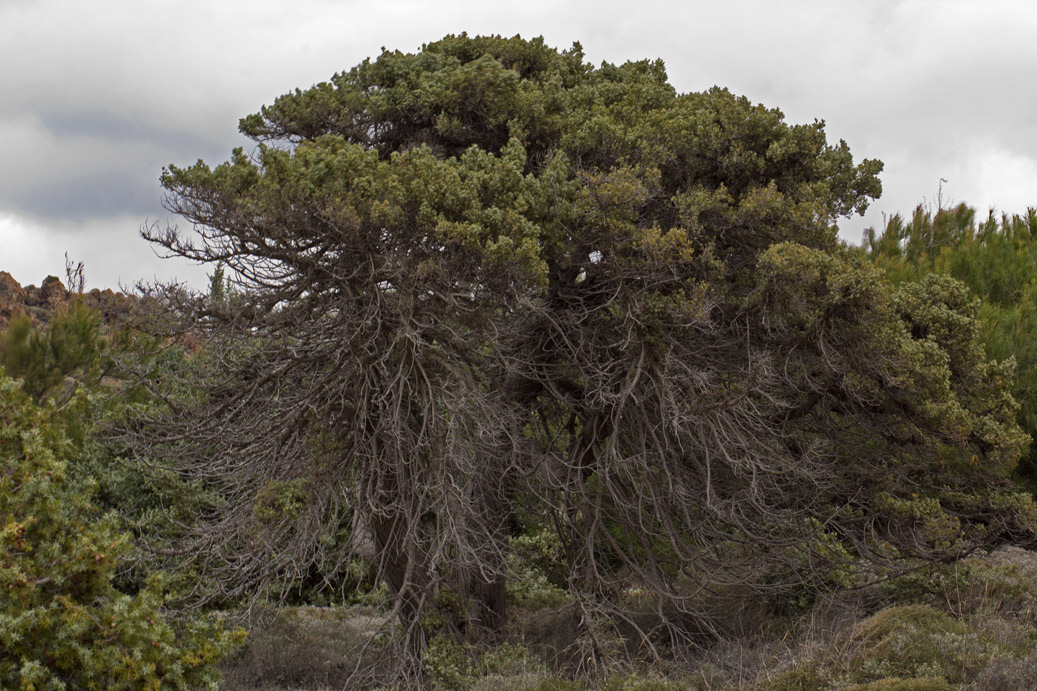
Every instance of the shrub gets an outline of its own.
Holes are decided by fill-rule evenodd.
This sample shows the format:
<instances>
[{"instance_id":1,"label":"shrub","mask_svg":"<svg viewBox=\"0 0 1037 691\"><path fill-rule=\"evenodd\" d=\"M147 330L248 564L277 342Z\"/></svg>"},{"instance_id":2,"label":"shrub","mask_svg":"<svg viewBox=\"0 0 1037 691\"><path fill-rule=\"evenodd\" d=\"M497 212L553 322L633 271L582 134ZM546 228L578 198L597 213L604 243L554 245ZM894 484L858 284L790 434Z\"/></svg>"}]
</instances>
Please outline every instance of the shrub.
<instances>
[{"instance_id":1,"label":"shrub","mask_svg":"<svg viewBox=\"0 0 1037 691\"><path fill-rule=\"evenodd\" d=\"M985 665L994 649L992 643L949 615L927 605L902 605L887 608L858 624L850 634L852 654L848 661L852 670L865 679L880 680L889 677L946 677L949 681L959 682Z\"/></svg>"},{"instance_id":2,"label":"shrub","mask_svg":"<svg viewBox=\"0 0 1037 691\"><path fill-rule=\"evenodd\" d=\"M140 591L130 595L117 591L112 582L121 561L131 549L130 537L120 531L114 514L101 515L90 499L92 485L69 474L67 466L80 450L65 433L63 419L52 407L35 405L16 382L0 369L0 587L5 595L0 601L0 687L31 689L101 688L114 689L216 687L219 677L216 664L244 635L240 632L226 632L211 621L178 626L163 612L162 578L154 574Z\"/></svg>"},{"instance_id":3,"label":"shrub","mask_svg":"<svg viewBox=\"0 0 1037 691\"><path fill-rule=\"evenodd\" d=\"M996 660L981 673L977 679L974 686L978 691L1016 691L1020 689L1031 688L1037 676L1037 653L1021 659L1015 659L1003 658Z\"/></svg>"},{"instance_id":4,"label":"shrub","mask_svg":"<svg viewBox=\"0 0 1037 691\"><path fill-rule=\"evenodd\" d=\"M355 684L354 674L358 668L366 672L384 648L374 641L386 623L386 617L370 609L350 607L297 607L285 609L272 618L261 613L255 621L246 647L223 663L227 688L285 688L302 689L353 688ZM365 651L364 645L369 643L370 647Z\"/></svg>"},{"instance_id":5,"label":"shrub","mask_svg":"<svg viewBox=\"0 0 1037 691\"><path fill-rule=\"evenodd\" d=\"M568 593L560 586L565 584L565 575L561 565L563 560L560 540L555 532L545 527L537 527L511 539L508 560L508 577L506 588L508 599L515 604L536 607L557 607L568 601Z\"/></svg>"}]
</instances>

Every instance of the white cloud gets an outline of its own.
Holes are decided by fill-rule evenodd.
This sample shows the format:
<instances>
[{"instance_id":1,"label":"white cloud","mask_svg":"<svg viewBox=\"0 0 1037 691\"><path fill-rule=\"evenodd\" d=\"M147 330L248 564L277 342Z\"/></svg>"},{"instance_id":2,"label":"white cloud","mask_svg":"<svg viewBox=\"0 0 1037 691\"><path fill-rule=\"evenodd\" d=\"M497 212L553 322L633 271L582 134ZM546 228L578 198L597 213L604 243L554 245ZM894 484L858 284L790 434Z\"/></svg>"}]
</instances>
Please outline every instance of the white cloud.
<instances>
[{"instance_id":1,"label":"white cloud","mask_svg":"<svg viewBox=\"0 0 1037 691\"><path fill-rule=\"evenodd\" d=\"M1008 213L1024 213L1028 207L1037 207L1037 159L1009 150L991 148L982 152L976 167L974 184L979 191L975 200L969 201L982 212L992 207Z\"/></svg>"},{"instance_id":2,"label":"white cloud","mask_svg":"<svg viewBox=\"0 0 1037 691\"><path fill-rule=\"evenodd\" d=\"M9 272L21 285L38 284L48 275L65 277L65 254L73 262L84 262L86 289L124 286L129 289L139 281L183 281L199 290L207 284L206 268L177 259L163 259L156 255L151 245L139 237L141 219L128 216L94 219L82 224L45 221L8 212L0 212L0 269Z\"/></svg>"}]
</instances>

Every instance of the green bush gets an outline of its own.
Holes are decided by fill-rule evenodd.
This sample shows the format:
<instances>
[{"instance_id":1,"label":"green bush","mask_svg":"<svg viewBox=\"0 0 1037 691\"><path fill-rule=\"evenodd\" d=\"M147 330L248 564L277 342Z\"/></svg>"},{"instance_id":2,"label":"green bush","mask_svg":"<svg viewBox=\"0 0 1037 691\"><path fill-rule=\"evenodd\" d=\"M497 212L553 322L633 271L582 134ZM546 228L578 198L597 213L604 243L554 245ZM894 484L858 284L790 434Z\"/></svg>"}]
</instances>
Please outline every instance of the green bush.
<instances>
[{"instance_id":1,"label":"green bush","mask_svg":"<svg viewBox=\"0 0 1037 691\"><path fill-rule=\"evenodd\" d=\"M431 681L434 689L445 691L464 691L471 688L475 681L475 667L468 648L444 635L432 637L422 656L423 669Z\"/></svg>"},{"instance_id":2,"label":"green bush","mask_svg":"<svg viewBox=\"0 0 1037 691\"><path fill-rule=\"evenodd\" d=\"M565 588L565 574L561 565L564 561L559 538L555 532L543 526L530 529L521 535L511 538L508 562L509 576L506 582L507 597L513 604L535 607L557 607L569 600Z\"/></svg>"},{"instance_id":3,"label":"green bush","mask_svg":"<svg viewBox=\"0 0 1037 691\"><path fill-rule=\"evenodd\" d=\"M990 649L990 644L971 631L961 622L947 614L927 605L902 605L887 608L858 624L851 634L852 645L858 650L851 660L851 665L864 676L877 680L889 677L935 677L944 676L960 681L966 671L983 666Z\"/></svg>"},{"instance_id":4,"label":"green bush","mask_svg":"<svg viewBox=\"0 0 1037 691\"><path fill-rule=\"evenodd\" d=\"M1029 208L1025 214L998 217L991 211L985 219L979 218L975 210L964 203L954 207L931 210L919 205L909 219L897 214L888 219L881 230L869 229L865 244L866 253L895 282L916 282L931 274L949 275L961 281L984 302L979 309L980 337L990 357L1000 360L1014 359L1013 395L1020 403L1017 418L1021 427L1031 435L1037 430L1037 314L1037 209ZM1037 484L1037 445L1032 445L1019 468L1020 474Z\"/></svg>"},{"instance_id":5,"label":"green bush","mask_svg":"<svg viewBox=\"0 0 1037 691\"><path fill-rule=\"evenodd\" d=\"M81 450L67 436L63 417L51 406L38 406L0 368L0 587L5 595L0 601L0 687L30 689L140 689L218 687L217 663L244 635L225 631L210 621L178 626L164 613L161 579L153 574L142 590L131 595L117 591L112 580L132 545L113 514L102 515L91 501L92 484L69 473L69 464Z\"/></svg>"},{"instance_id":6,"label":"green bush","mask_svg":"<svg viewBox=\"0 0 1037 691\"><path fill-rule=\"evenodd\" d=\"M0 363L11 375L22 379L24 391L38 402L49 396L60 394L65 386L65 378L98 380L103 372L102 363L106 345L100 330L101 316L77 301L60 311L47 329L34 328L29 317L20 314L12 320L0 341Z\"/></svg>"}]
</instances>

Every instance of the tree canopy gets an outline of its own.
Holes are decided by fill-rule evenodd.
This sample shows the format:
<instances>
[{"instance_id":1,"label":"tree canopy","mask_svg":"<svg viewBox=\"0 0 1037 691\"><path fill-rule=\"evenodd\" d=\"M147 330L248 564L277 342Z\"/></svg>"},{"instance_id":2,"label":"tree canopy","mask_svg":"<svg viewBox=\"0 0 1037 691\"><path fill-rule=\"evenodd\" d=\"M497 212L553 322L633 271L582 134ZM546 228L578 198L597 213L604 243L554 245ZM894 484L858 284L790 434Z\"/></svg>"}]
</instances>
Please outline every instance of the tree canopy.
<instances>
[{"instance_id":1,"label":"tree canopy","mask_svg":"<svg viewBox=\"0 0 1037 691\"><path fill-rule=\"evenodd\" d=\"M1023 430L1031 436L1037 429L1037 345L1032 337L1037 330L1037 273L1037 210L1031 209L1024 215L995 214L992 209L986 218L979 218L975 210L962 202L956 206L931 210L919 205L909 219L893 215L878 232L870 229L865 248L869 256L894 282L917 281L932 273L951 276L963 282L982 302L979 309L981 339L990 355L1002 360L1014 359L1013 394L1020 403L1017 418ZM1037 448L1033 444L1020 466L1020 473L1032 483L1037 477Z\"/></svg>"},{"instance_id":2,"label":"tree canopy","mask_svg":"<svg viewBox=\"0 0 1037 691\"><path fill-rule=\"evenodd\" d=\"M1001 491L1026 439L1016 425L1006 366L988 361L977 339L976 305L958 283L938 278L896 289L837 240L837 219L863 211L880 192L879 161L854 162L846 143L828 144L822 123L789 125L781 113L719 89L679 95L658 60L590 66L578 46L560 52L537 40L460 35L429 44L415 54L388 51L307 90L287 94L239 124L257 147L216 166L169 167L162 175L169 209L188 221L201 239L167 228L144 232L174 255L226 267L233 287L218 299L170 293L181 313L210 339L198 362L202 395L171 401L172 415L140 422L151 451L208 483L227 501L192 528L215 581L234 593L317 566L329 574L357 542L345 533L367 530L412 655L425 646L428 607L448 587L460 595L465 633L492 630L504 620L508 540L523 521L548 525L560 541L563 579L588 623L603 612L622 613L620 591L631 584L656 594L659 616L707 623L724 597L836 586L866 569L914 558L951 557L1033 521L1028 499Z\"/></svg>"}]
</instances>

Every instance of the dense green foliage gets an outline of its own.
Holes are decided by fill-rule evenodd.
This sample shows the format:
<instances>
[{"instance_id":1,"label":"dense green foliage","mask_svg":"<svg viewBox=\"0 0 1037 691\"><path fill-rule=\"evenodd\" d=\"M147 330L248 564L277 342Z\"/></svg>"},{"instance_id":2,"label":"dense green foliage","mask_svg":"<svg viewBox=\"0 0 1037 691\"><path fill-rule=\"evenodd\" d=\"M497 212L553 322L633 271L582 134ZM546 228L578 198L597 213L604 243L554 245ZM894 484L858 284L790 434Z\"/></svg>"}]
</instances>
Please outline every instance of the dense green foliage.
<instances>
[{"instance_id":1,"label":"dense green foliage","mask_svg":"<svg viewBox=\"0 0 1037 691\"><path fill-rule=\"evenodd\" d=\"M204 619L175 618L166 608L168 578L142 565L128 528L147 534L163 524L147 514L161 502L190 506L189 495L174 481L164 488L155 487L163 475L116 453L115 441L99 437L101 422L142 404L139 389L125 380L113 380L114 356L129 357L154 378L174 370L156 351L153 340L122 330L110 334L98 315L76 299L58 309L45 326L34 326L27 317L15 317L0 338L0 554L0 683L4 688L63 689L214 688L220 678L215 665L241 639Z\"/></svg>"},{"instance_id":2,"label":"dense green foliage","mask_svg":"<svg viewBox=\"0 0 1037 691\"><path fill-rule=\"evenodd\" d=\"M199 685L215 688L218 677L214 664L226 653L235 637L203 623L178 632L163 612L163 593L157 576L136 594L121 593L112 586L119 566L133 547L116 514L101 514L91 502L92 485L70 468L83 452L65 433L64 414L84 415L83 404L61 415L52 407L35 405L16 382L0 370L0 586L5 594L0 601L0 684L9 689L90 689L189 688Z\"/></svg>"},{"instance_id":3,"label":"dense green foliage","mask_svg":"<svg viewBox=\"0 0 1037 691\"><path fill-rule=\"evenodd\" d=\"M62 310L49 329L34 328L29 317L24 315L15 316L6 330L0 343L0 362L10 375L22 380L23 390L39 403L47 396L57 394L63 387L66 396L76 387L68 385L78 378L96 382L101 376L102 359L106 345L100 334L100 317L80 302L75 301Z\"/></svg>"},{"instance_id":4,"label":"dense green foliage","mask_svg":"<svg viewBox=\"0 0 1037 691\"><path fill-rule=\"evenodd\" d=\"M897 215L890 218L879 232L870 230L865 249L873 260L894 282L917 281L932 273L952 276L965 284L982 301L978 308L981 339L989 355L999 360L1014 359L1012 393L1021 404L1018 414L1019 424L1028 435L1037 432L1037 335L1037 210L1032 209L1024 216L988 215L986 219L979 220L974 209L960 203L957 207L937 210L935 214L919 206L908 221ZM1032 446L1021 471L1032 480L1037 474L1037 450Z\"/></svg>"}]
</instances>

